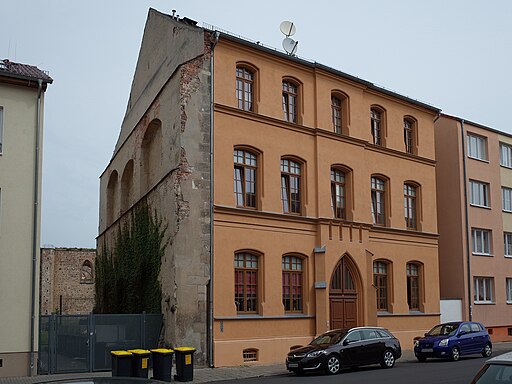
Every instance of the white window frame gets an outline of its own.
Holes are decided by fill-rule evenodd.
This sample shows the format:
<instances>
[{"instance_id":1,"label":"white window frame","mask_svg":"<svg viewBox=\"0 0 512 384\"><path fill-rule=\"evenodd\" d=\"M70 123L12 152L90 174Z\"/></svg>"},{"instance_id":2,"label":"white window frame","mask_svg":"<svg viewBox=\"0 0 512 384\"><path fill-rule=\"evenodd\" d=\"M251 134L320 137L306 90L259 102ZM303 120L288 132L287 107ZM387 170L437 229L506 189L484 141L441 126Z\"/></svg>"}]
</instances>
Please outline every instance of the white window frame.
<instances>
[{"instance_id":1,"label":"white window frame","mask_svg":"<svg viewBox=\"0 0 512 384\"><path fill-rule=\"evenodd\" d=\"M491 256L491 231L489 230L472 228L472 253L475 255L480 255Z\"/></svg>"},{"instance_id":2,"label":"white window frame","mask_svg":"<svg viewBox=\"0 0 512 384\"><path fill-rule=\"evenodd\" d=\"M512 278L506 278L506 303L508 304L512 304Z\"/></svg>"},{"instance_id":3,"label":"white window frame","mask_svg":"<svg viewBox=\"0 0 512 384\"><path fill-rule=\"evenodd\" d=\"M490 277L474 277L474 304L493 304L493 282L494 278ZM484 299L478 299L481 292ZM482 286L480 286L480 282L483 282Z\"/></svg>"},{"instance_id":4,"label":"white window frame","mask_svg":"<svg viewBox=\"0 0 512 384\"><path fill-rule=\"evenodd\" d=\"M504 256L510 258L512 258L512 233L508 232L504 232Z\"/></svg>"},{"instance_id":5,"label":"white window frame","mask_svg":"<svg viewBox=\"0 0 512 384\"><path fill-rule=\"evenodd\" d=\"M487 155L487 138L468 133L467 137L467 141L468 157L475 159L487 161L488 160Z\"/></svg>"},{"instance_id":6,"label":"white window frame","mask_svg":"<svg viewBox=\"0 0 512 384\"><path fill-rule=\"evenodd\" d=\"M0 106L0 155L3 154L3 129L4 111L4 107L2 106Z\"/></svg>"},{"instance_id":7,"label":"white window frame","mask_svg":"<svg viewBox=\"0 0 512 384\"><path fill-rule=\"evenodd\" d=\"M504 143L500 143L500 165L508 168L512 168L512 146L508 144Z\"/></svg>"},{"instance_id":8,"label":"white window frame","mask_svg":"<svg viewBox=\"0 0 512 384\"><path fill-rule=\"evenodd\" d=\"M477 181L473 180L470 180L470 204L475 206L486 207L490 207L489 198L489 184L487 183Z\"/></svg>"},{"instance_id":9,"label":"white window frame","mask_svg":"<svg viewBox=\"0 0 512 384\"><path fill-rule=\"evenodd\" d=\"M508 212L512 212L512 188L504 187L501 188L502 192L502 210Z\"/></svg>"}]
</instances>

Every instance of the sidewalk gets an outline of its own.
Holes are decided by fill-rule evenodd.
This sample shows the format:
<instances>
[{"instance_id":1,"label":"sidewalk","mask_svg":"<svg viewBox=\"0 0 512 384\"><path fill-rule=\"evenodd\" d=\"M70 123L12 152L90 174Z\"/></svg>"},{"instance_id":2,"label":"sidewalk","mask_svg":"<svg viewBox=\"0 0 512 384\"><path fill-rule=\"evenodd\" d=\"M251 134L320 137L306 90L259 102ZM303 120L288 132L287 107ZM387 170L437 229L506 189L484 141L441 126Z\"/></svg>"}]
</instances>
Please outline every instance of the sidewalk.
<instances>
[{"instance_id":1,"label":"sidewalk","mask_svg":"<svg viewBox=\"0 0 512 384\"><path fill-rule=\"evenodd\" d=\"M265 365L248 365L232 367L206 368L196 368L194 371L194 379L191 383L198 384L226 380L233 380L258 377L285 375L291 375L286 369L283 360L283 364ZM70 374L42 375L31 377L22 377L0 378L0 384L31 384L59 380L82 378L88 379L96 377L111 377L111 372L97 372L95 373L80 373ZM493 343L493 356L512 350L512 343L507 342ZM412 350L405 350L397 363L412 362L416 361ZM175 367L173 367L173 375L175 372ZM149 375L151 378L151 371Z\"/></svg>"}]
</instances>

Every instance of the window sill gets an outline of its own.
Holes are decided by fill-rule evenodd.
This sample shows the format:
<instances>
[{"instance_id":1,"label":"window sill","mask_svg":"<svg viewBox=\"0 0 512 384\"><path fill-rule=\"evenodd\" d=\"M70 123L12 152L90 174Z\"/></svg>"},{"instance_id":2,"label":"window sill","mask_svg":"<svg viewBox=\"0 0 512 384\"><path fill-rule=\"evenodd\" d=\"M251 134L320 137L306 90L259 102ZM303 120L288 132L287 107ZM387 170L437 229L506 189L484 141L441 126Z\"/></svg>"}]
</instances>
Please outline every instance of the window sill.
<instances>
[{"instance_id":1,"label":"window sill","mask_svg":"<svg viewBox=\"0 0 512 384\"><path fill-rule=\"evenodd\" d=\"M470 206L477 208L481 208L490 210L493 209L489 206L482 205L470 203Z\"/></svg>"},{"instance_id":2,"label":"window sill","mask_svg":"<svg viewBox=\"0 0 512 384\"><path fill-rule=\"evenodd\" d=\"M474 301L474 304L477 305L494 305L497 303L490 301Z\"/></svg>"},{"instance_id":3,"label":"window sill","mask_svg":"<svg viewBox=\"0 0 512 384\"><path fill-rule=\"evenodd\" d=\"M284 319L311 318L315 318L315 315L301 314L287 314L280 316L266 316L255 314L240 314L236 316L215 316L214 319L217 320L252 320L259 319L257 320L274 319Z\"/></svg>"},{"instance_id":4,"label":"window sill","mask_svg":"<svg viewBox=\"0 0 512 384\"><path fill-rule=\"evenodd\" d=\"M505 258L512 259L512 255L504 255Z\"/></svg>"},{"instance_id":5,"label":"window sill","mask_svg":"<svg viewBox=\"0 0 512 384\"><path fill-rule=\"evenodd\" d=\"M490 163L488 159L482 159L470 156L469 154L468 157L470 159L471 159L485 163L489 164Z\"/></svg>"},{"instance_id":6,"label":"window sill","mask_svg":"<svg viewBox=\"0 0 512 384\"><path fill-rule=\"evenodd\" d=\"M508 210L502 209L502 212L508 213L512 213L512 210Z\"/></svg>"},{"instance_id":7,"label":"window sill","mask_svg":"<svg viewBox=\"0 0 512 384\"><path fill-rule=\"evenodd\" d=\"M494 257L494 254L480 253L472 252L472 255L475 256L491 257Z\"/></svg>"}]
</instances>

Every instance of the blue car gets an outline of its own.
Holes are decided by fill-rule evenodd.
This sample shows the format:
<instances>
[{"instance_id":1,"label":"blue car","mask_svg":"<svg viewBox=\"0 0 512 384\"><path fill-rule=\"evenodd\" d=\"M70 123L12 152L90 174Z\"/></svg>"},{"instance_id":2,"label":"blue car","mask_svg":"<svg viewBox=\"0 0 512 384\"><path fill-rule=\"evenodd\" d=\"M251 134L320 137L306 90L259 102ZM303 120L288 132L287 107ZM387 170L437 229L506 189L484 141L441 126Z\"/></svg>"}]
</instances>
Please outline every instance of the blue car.
<instances>
[{"instance_id":1,"label":"blue car","mask_svg":"<svg viewBox=\"0 0 512 384\"><path fill-rule=\"evenodd\" d=\"M453 361L457 361L462 355L477 354L481 354L485 357L489 357L492 353L492 345L489 334L483 325L477 322L450 322L437 325L424 335L425 336L414 341L414 353L419 362L423 362L428 358L447 358Z\"/></svg>"}]
</instances>

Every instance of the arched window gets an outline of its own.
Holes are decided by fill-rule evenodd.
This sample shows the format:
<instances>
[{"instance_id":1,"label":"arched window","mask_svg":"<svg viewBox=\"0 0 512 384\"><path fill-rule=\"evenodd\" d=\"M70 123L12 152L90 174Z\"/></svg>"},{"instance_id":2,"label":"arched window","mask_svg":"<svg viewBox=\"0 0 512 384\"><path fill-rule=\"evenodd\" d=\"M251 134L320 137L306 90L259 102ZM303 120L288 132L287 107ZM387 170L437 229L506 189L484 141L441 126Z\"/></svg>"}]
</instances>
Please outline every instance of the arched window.
<instances>
[{"instance_id":1,"label":"arched window","mask_svg":"<svg viewBox=\"0 0 512 384\"><path fill-rule=\"evenodd\" d=\"M296 256L284 256L282 259L282 286L283 304L286 312L303 312L303 260Z\"/></svg>"},{"instance_id":2,"label":"arched window","mask_svg":"<svg viewBox=\"0 0 512 384\"><path fill-rule=\"evenodd\" d=\"M94 282L93 275L93 268L92 264L89 260L85 260L82 265L81 270L80 284L81 283L88 284L90 284Z\"/></svg>"},{"instance_id":3,"label":"arched window","mask_svg":"<svg viewBox=\"0 0 512 384\"><path fill-rule=\"evenodd\" d=\"M373 266L373 271L374 285L376 288L377 310L380 311L388 311L388 301L389 303L388 294L388 286L389 282L388 277L388 263L381 261L374 261Z\"/></svg>"},{"instance_id":4,"label":"arched window","mask_svg":"<svg viewBox=\"0 0 512 384\"><path fill-rule=\"evenodd\" d=\"M256 313L258 309L258 256L245 252L240 252L235 254L234 262L235 272L235 304L239 313Z\"/></svg>"},{"instance_id":5,"label":"arched window","mask_svg":"<svg viewBox=\"0 0 512 384\"><path fill-rule=\"evenodd\" d=\"M375 225L386 226L386 182L384 179L377 177L371 177L371 203L373 222Z\"/></svg>"},{"instance_id":6,"label":"arched window","mask_svg":"<svg viewBox=\"0 0 512 384\"><path fill-rule=\"evenodd\" d=\"M302 205L301 200L301 191L302 187L301 182L301 164L294 160L283 158L281 161L281 194L283 209L283 213L289 213L300 214Z\"/></svg>"},{"instance_id":7,"label":"arched window","mask_svg":"<svg viewBox=\"0 0 512 384\"><path fill-rule=\"evenodd\" d=\"M332 115L333 131L338 134L348 135L349 115L349 100L348 96L340 91L332 91L331 94L331 111Z\"/></svg>"},{"instance_id":8,"label":"arched window","mask_svg":"<svg viewBox=\"0 0 512 384\"><path fill-rule=\"evenodd\" d=\"M416 263L407 263L406 267L407 281L407 299L409 310L414 311L420 310L420 272L421 266Z\"/></svg>"},{"instance_id":9,"label":"arched window","mask_svg":"<svg viewBox=\"0 0 512 384\"><path fill-rule=\"evenodd\" d=\"M346 181L345 172L339 169L331 168L331 205L333 208L334 217L337 218L346 219Z\"/></svg>"},{"instance_id":10,"label":"arched window","mask_svg":"<svg viewBox=\"0 0 512 384\"><path fill-rule=\"evenodd\" d=\"M284 117L285 121L294 123L298 123L298 104L299 88L297 84L287 80L282 82L282 98Z\"/></svg>"},{"instance_id":11,"label":"arched window","mask_svg":"<svg viewBox=\"0 0 512 384\"><path fill-rule=\"evenodd\" d=\"M147 128L142 142L141 153L141 192L144 193L148 191L157 181L157 179L160 174L162 150L161 141L162 143L161 121L157 119L153 119Z\"/></svg>"},{"instance_id":12,"label":"arched window","mask_svg":"<svg viewBox=\"0 0 512 384\"><path fill-rule=\"evenodd\" d=\"M409 117L405 117L404 120L404 136L405 152L412 154L416 153L416 134L417 136L416 127L416 121Z\"/></svg>"},{"instance_id":13,"label":"arched window","mask_svg":"<svg viewBox=\"0 0 512 384\"><path fill-rule=\"evenodd\" d=\"M330 287L331 292L344 293L351 293L356 292L356 287L354 278L352 275L348 262L346 261L347 257L343 257L341 261L337 265L332 275Z\"/></svg>"},{"instance_id":14,"label":"arched window","mask_svg":"<svg viewBox=\"0 0 512 384\"><path fill-rule=\"evenodd\" d=\"M376 145L381 145L381 146L385 145L385 110L380 107L372 106L370 110L371 123L371 127L372 143Z\"/></svg>"},{"instance_id":15,"label":"arched window","mask_svg":"<svg viewBox=\"0 0 512 384\"><path fill-rule=\"evenodd\" d=\"M249 151L242 149L234 149L234 191L236 206L250 208L257 208L257 155Z\"/></svg>"},{"instance_id":16,"label":"arched window","mask_svg":"<svg viewBox=\"0 0 512 384\"><path fill-rule=\"evenodd\" d=\"M254 111L254 71L244 66L236 66L236 95L238 103L238 108L247 111Z\"/></svg>"},{"instance_id":17,"label":"arched window","mask_svg":"<svg viewBox=\"0 0 512 384\"><path fill-rule=\"evenodd\" d=\"M340 134L342 133L342 103L340 98L332 94L331 99L332 118L333 124L333 128L335 133Z\"/></svg>"},{"instance_id":18,"label":"arched window","mask_svg":"<svg viewBox=\"0 0 512 384\"><path fill-rule=\"evenodd\" d=\"M406 183L404 185L404 212L406 227L408 229L414 230L417 229L417 188L414 184Z\"/></svg>"},{"instance_id":19,"label":"arched window","mask_svg":"<svg viewBox=\"0 0 512 384\"><path fill-rule=\"evenodd\" d=\"M126 165L121 179L121 211L126 211L130 206L133 200L133 166L134 162L130 159Z\"/></svg>"},{"instance_id":20,"label":"arched window","mask_svg":"<svg viewBox=\"0 0 512 384\"><path fill-rule=\"evenodd\" d=\"M110 175L109 180L107 186L107 199L106 203L107 213L106 218L107 216L107 225L111 225L116 218L116 212L118 204L117 199L118 201L118 173L114 169Z\"/></svg>"}]
</instances>

